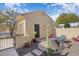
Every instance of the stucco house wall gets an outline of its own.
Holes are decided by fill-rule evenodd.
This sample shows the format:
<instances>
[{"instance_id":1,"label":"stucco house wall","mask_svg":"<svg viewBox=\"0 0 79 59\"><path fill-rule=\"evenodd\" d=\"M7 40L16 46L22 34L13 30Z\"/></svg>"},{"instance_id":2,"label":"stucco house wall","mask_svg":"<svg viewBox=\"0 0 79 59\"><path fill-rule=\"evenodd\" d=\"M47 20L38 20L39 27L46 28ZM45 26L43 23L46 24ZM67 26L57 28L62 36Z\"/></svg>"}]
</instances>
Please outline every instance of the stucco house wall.
<instances>
[{"instance_id":1,"label":"stucco house wall","mask_svg":"<svg viewBox=\"0 0 79 59\"><path fill-rule=\"evenodd\" d=\"M31 37L27 36L19 35L16 37L16 44L15 48L19 48L23 47L26 42L30 42L28 43L32 42L30 41Z\"/></svg>"},{"instance_id":2,"label":"stucco house wall","mask_svg":"<svg viewBox=\"0 0 79 59\"><path fill-rule=\"evenodd\" d=\"M35 37L34 33L33 35L34 31L34 24L39 24L40 26L40 38L43 37L47 36L46 35L46 30L48 25L49 27L48 28L49 32L49 36L51 33L55 34L55 26L53 20L47 15L45 14L47 13L45 13L41 11L41 12L30 13L25 15L25 21L26 23L25 24L26 28L25 33L26 31L26 35L32 35L30 36Z\"/></svg>"},{"instance_id":3,"label":"stucco house wall","mask_svg":"<svg viewBox=\"0 0 79 59\"><path fill-rule=\"evenodd\" d=\"M21 39L20 35L19 37L17 37L16 42L18 48L18 45L21 45L19 47L23 46L25 42L27 42L28 40L31 41L32 39L35 38L35 34L34 34L34 26L35 24L39 24L41 26L39 27L39 32L40 32L40 38L43 38L46 37L46 35L47 33L46 33L46 30L48 29L48 35L50 36L50 34L54 34L55 35L56 34L56 31L55 31L55 25L53 21L44 11L36 11L36 12L26 13L20 16L23 16L24 18L23 17L21 21L18 21L19 19L18 17L16 19L18 21L17 23L17 29L16 32L17 34L23 34L23 36L22 36L23 39ZM50 26L47 28L47 26ZM27 37L27 36L29 36ZM21 42L21 41L23 41ZM19 42L20 42L20 43ZM21 44L22 43L22 44Z\"/></svg>"}]
</instances>

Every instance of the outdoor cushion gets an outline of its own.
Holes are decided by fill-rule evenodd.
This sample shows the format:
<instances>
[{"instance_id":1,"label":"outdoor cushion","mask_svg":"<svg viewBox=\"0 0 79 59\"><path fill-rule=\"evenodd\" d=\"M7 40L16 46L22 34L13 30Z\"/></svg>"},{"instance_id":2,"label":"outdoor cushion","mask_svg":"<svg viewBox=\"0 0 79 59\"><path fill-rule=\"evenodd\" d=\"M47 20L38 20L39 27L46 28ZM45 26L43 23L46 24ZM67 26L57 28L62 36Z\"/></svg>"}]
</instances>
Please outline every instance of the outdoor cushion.
<instances>
[{"instance_id":1,"label":"outdoor cushion","mask_svg":"<svg viewBox=\"0 0 79 59\"><path fill-rule=\"evenodd\" d=\"M63 41L66 39L65 35L62 35L56 39Z\"/></svg>"}]
</instances>

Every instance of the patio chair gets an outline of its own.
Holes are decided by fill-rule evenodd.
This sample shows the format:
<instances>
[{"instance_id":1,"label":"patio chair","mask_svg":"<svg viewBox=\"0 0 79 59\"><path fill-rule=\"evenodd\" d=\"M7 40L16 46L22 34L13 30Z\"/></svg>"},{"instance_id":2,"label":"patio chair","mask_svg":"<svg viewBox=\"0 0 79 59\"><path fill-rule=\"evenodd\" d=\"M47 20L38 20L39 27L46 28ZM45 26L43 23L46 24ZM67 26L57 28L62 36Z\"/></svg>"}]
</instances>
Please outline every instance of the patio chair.
<instances>
[{"instance_id":1,"label":"patio chair","mask_svg":"<svg viewBox=\"0 0 79 59\"><path fill-rule=\"evenodd\" d=\"M54 50L56 50L61 51L56 53L55 51L55 54L60 55L62 55L60 54L64 51L63 50L70 47L71 46L67 44L71 42L71 41L65 39L67 39L65 35L62 35L58 37L53 38L55 37L50 38L50 39L52 43L52 45L53 45L55 46L52 46ZM54 43L55 43L56 44L54 44ZM68 53L68 52L67 51L67 53Z\"/></svg>"},{"instance_id":2,"label":"patio chair","mask_svg":"<svg viewBox=\"0 0 79 59\"><path fill-rule=\"evenodd\" d=\"M69 49L72 45L70 40L67 40L66 36L65 35L61 35L61 36L57 38L61 45L63 42L63 44L68 45L68 47Z\"/></svg>"},{"instance_id":3,"label":"patio chair","mask_svg":"<svg viewBox=\"0 0 79 59\"><path fill-rule=\"evenodd\" d=\"M69 46L63 43L65 42L60 43L58 40L56 40L54 41L53 39L52 43L52 47L54 50L58 50L59 51L54 51L53 54L56 55L61 55L61 53Z\"/></svg>"}]
</instances>

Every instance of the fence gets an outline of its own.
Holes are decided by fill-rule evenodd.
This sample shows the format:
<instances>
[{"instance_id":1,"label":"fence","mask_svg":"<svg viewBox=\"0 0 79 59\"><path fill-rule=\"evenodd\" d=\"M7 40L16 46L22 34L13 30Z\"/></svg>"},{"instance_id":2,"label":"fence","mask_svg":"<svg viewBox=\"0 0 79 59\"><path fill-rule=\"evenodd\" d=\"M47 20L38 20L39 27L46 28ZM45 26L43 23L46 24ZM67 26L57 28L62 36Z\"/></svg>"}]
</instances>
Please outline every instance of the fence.
<instances>
[{"instance_id":1,"label":"fence","mask_svg":"<svg viewBox=\"0 0 79 59\"><path fill-rule=\"evenodd\" d=\"M65 36L70 39L75 36L79 36L79 28L56 28L56 32L57 36L63 35L67 35Z\"/></svg>"},{"instance_id":2,"label":"fence","mask_svg":"<svg viewBox=\"0 0 79 59\"><path fill-rule=\"evenodd\" d=\"M2 38L4 39L0 39L0 50L1 50L13 47L13 42L14 44L13 38Z\"/></svg>"}]
</instances>

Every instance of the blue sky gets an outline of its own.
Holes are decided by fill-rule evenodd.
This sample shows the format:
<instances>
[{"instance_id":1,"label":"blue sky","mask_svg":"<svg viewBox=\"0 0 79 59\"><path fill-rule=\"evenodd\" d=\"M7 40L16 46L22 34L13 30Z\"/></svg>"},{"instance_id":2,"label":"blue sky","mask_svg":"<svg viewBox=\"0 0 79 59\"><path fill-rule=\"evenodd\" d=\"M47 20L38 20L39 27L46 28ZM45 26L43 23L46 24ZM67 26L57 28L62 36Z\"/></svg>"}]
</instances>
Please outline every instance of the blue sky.
<instances>
[{"instance_id":1,"label":"blue sky","mask_svg":"<svg viewBox=\"0 0 79 59\"><path fill-rule=\"evenodd\" d=\"M60 14L64 12L65 13L75 13L79 15L79 4L75 3L48 3L50 4L44 3L0 3L0 8L1 10L7 8L11 8L17 11L22 13L34 11L41 10L45 11L51 18L55 21L55 20Z\"/></svg>"}]
</instances>

